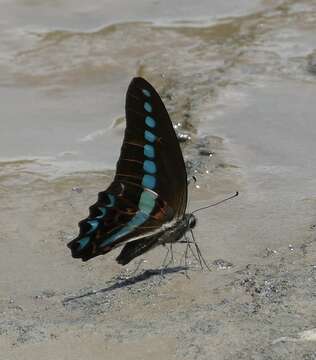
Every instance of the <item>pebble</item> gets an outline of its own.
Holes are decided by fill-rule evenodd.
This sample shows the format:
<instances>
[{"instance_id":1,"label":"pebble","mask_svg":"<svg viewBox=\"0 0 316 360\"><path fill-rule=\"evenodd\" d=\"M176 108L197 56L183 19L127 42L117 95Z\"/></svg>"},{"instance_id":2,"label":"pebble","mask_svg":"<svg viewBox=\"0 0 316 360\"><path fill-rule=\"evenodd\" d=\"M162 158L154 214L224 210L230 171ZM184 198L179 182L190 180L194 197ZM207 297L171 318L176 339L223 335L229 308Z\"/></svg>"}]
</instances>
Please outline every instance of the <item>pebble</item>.
<instances>
[{"instance_id":1,"label":"pebble","mask_svg":"<svg viewBox=\"0 0 316 360\"><path fill-rule=\"evenodd\" d=\"M217 269L221 270L225 270L230 268L234 266L233 265L231 262L221 259L218 259L214 260L212 264L217 267Z\"/></svg>"},{"instance_id":2,"label":"pebble","mask_svg":"<svg viewBox=\"0 0 316 360\"><path fill-rule=\"evenodd\" d=\"M78 187L74 187L73 186L72 191L79 193L83 192L82 191L82 188Z\"/></svg>"}]
</instances>

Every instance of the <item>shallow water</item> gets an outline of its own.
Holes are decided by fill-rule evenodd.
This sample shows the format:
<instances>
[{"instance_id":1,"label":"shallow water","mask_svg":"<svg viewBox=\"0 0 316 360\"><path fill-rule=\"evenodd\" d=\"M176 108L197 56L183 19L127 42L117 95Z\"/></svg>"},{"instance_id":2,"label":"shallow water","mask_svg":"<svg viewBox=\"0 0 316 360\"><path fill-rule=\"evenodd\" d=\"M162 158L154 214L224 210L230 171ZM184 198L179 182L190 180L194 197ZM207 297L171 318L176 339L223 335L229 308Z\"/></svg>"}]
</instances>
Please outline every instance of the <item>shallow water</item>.
<instances>
[{"instance_id":1,"label":"shallow water","mask_svg":"<svg viewBox=\"0 0 316 360\"><path fill-rule=\"evenodd\" d=\"M299 70L298 76L304 77L304 60L311 51L313 43L313 2L295 3L242 1L237 7L220 2L181 2L181 7L176 1L167 6L164 2L135 2L132 9L124 2L91 3L79 7L77 2L47 2L26 1L22 2L4 2L0 20L2 31L0 37L0 94L3 101L2 111L0 152L3 161L33 159L45 164L49 163L54 173L113 168L119 151L123 125L115 127L116 121L124 115L124 94L131 77L140 74L154 82L164 96L173 97L166 103L175 121L182 120L184 116L190 116L190 122L202 132L201 120L216 116L213 106L231 107L232 102L246 103L240 88L242 84L267 81L269 76L286 75L290 76L293 70ZM222 105L218 96L227 96Z\"/></svg>"}]
</instances>

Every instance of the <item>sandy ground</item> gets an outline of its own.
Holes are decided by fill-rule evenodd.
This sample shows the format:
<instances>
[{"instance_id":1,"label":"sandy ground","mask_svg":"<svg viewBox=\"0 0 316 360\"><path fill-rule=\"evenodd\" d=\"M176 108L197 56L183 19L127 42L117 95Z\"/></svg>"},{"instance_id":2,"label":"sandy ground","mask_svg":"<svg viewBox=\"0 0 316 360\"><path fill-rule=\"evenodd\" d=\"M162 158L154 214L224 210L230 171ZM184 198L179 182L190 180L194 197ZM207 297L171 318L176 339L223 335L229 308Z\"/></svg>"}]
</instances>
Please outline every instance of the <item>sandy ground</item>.
<instances>
[{"instance_id":1,"label":"sandy ground","mask_svg":"<svg viewBox=\"0 0 316 360\"><path fill-rule=\"evenodd\" d=\"M179 261L184 249L182 244L175 248L176 263L168 268L162 278L159 268L165 253L165 249L156 249L143 258L144 262L136 274L132 274L135 264L123 270L114 260L114 253L84 264L71 258L65 245L76 233L74 224L85 215L87 206L110 179L111 174L82 174L53 181L33 179L31 174L23 173L23 164L16 164L21 170L21 179L17 179L12 192L3 181L1 189L1 230L1 258L0 265L2 297L1 302L0 341L4 359L105 359L209 359L315 359L315 305L316 251L314 216L316 205L314 198L301 199L306 205L303 210L309 209L292 228L299 234L296 238L291 231L276 231L271 207L257 193L255 198L251 190L253 183L241 173L245 170L222 159L220 155L225 153L225 148L219 138L210 138L210 147L217 153L209 160L202 157L198 168L202 170L206 163L211 170L211 187L208 178L199 177L200 190L192 187L190 206L195 208L206 202L202 199L220 199L237 188L241 191L240 197L217 207L201 213L195 234L212 271L201 271L192 257L188 278ZM292 216L290 208L281 215L285 218ZM72 191L79 186L82 192Z\"/></svg>"}]
</instances>

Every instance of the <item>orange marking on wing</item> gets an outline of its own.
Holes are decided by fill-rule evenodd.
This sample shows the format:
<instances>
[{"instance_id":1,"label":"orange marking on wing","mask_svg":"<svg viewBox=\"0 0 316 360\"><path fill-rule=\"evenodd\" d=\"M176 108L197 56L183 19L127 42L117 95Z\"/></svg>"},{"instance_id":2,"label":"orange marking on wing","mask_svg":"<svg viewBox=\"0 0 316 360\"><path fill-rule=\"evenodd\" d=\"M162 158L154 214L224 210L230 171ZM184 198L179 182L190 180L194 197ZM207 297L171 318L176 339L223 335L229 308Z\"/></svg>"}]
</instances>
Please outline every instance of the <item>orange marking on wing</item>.
<instances>
[{"instance_id":1,"label":"orange marking on wing","mask_svg":"<svg viewBox=\"0 0 316 360\"><path fill-rule=\"evenodd\" d=\"M138 160L133 159L129 159L123 158L121 159L120 160L120 161L124 161L133 162L139 164L141 164L142 166L143 162Z\"/></svg>"},{"instance_id":2,"label":"orange marking on wing","mask_svg":"<svg viewBox=\"0 0 316 360\"><path fill-rule=\"evenodd\" d=\"M125 144L139 147L143 148L145 146L142 144L130 142L125 141L123 145L125 145Z\"/></svg>"}]
</instances>

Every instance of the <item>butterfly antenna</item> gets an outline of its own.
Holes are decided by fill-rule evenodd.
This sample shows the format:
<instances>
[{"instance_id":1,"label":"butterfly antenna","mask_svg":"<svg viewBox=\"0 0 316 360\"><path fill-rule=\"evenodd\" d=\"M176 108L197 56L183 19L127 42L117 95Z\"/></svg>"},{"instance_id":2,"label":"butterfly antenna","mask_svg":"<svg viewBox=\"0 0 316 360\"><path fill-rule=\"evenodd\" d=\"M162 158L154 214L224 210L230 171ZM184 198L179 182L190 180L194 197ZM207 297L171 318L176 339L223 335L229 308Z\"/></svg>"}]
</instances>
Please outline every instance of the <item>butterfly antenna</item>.
<instances>
[{"instance_id":1,"label":"butterfly antenna","mask_svg":"<svg viewBox=\"0 0 316 360\"><path fill-rule=\"evenodd\" d=\"M204 207L199 208L193 211L192 214L193 214L199 211L204 210L208 208L217 206L218 205L236 197L240 194L239 193L237 190L235 194L228 197L215 203L208 205Z\"/></svg>"},{"instance_id":2,"label":"butterfly antenna","mask_svg":"<svg viewBox=\"0 0 316 360\"><path fill-rule=\"evenodd\" d=\"M195 176L193 175L188 178L187 179L187 183L188 185L191 184L192 180L195 184L197 181L197 180ZM190 203L190 192L188 192L187 197L187 205L191 204Z\"/></svg>"}]
</instances>

